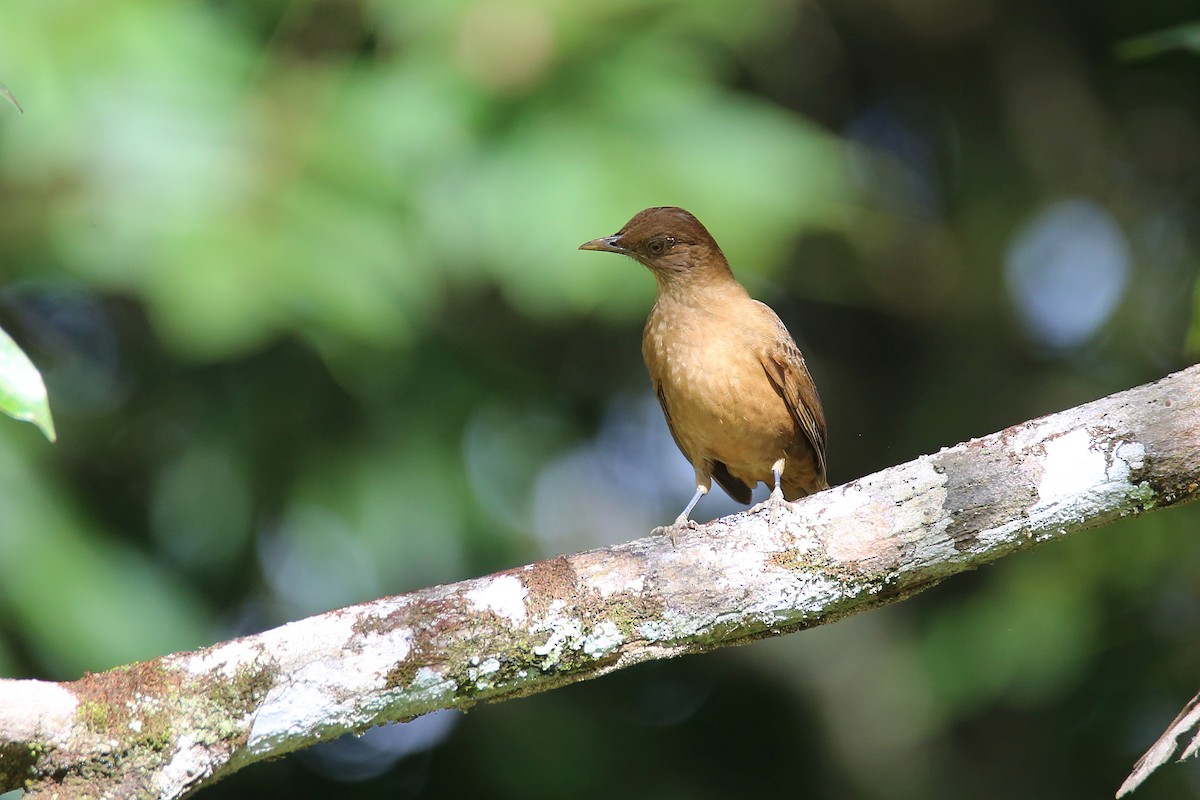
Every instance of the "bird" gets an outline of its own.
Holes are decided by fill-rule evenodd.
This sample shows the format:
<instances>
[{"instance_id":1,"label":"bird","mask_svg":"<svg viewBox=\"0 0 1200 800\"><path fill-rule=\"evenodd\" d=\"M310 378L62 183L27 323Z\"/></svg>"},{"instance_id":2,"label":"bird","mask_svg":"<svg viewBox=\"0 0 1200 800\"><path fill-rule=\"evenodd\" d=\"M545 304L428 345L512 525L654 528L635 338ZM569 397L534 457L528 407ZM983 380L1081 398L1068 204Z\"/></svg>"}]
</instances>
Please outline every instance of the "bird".
<instances>
[{"instance_id":1,"label":"bird","mask_svg":"<svg viewBox=\"0 0 1200 800\"><path fill-rule=\"evenodd\" d=\"M733 500L749 505L753 488L761 481L772 487L768 502L772 508L828 488L826 473L826 423L819 395L799 347L775 312L767 305L752 298L734 276L725 255L705 226L689 212L679 207L653 207L638 212L616 234L587 241L578 249L623 254L645 266L656 279L656 297L643 331L642 352L654 390L675 443L695 470L695 493L672 525L654 529L673 538L679 528L696 526L688 517L715 480Z\"/></svg>"}]
</instances>

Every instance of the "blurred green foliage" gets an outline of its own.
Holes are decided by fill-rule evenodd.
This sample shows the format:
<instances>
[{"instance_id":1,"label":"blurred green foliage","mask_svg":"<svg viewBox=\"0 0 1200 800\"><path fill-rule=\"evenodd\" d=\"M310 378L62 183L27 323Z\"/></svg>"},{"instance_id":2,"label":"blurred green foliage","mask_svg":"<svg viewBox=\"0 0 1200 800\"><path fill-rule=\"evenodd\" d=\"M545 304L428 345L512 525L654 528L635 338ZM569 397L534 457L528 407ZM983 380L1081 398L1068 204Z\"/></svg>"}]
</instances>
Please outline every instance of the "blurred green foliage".
<instances>
[{"instance_id":1,"label":"blurred green foliage","mask_svg":"<svg viewBox=\"0 0 1200 800\"><path fill-rule=\"evenodd\" d=\"M1174 50L1181 49L1200 54L1200 22L1190 22L1163 30L1154 31L1130 38L1118 44L1116 52L1121 58L1133 60L1157 57Z\"/></svg>"},{"instance_id":2,"label":"blurred green foliage","mask_svg":"<svg viewBox=\"0 0 1200 800\"><path fill-rule=\"evenodd\" d=\"M678 513L691 480L648 393L637 338L654 283L637 265L577 254L578 243L613 231L645 205L682 204L708 224L749 289L778 310L806 352L829 416L831 478L838 483L965 439L1159 377L1200 353L1197 226L1200 178L1200 59L1163 45L1117 59L1116 45L1196 20L1188 4L947 3L618 0L576 5L542 0L224 2L9 0L0 32L0 74L26 111L0 115L0 323L43 370L61 436L52 449L27 426L0 425L0 673L59 679L226 638L325 609L637 536ZM1156 513L1011 558L895 607L754 647L647 667L459 718L434 716L245 771L204 796L612 796L1092 797L1115 790L1134 760L1196 689L1200 509ZM1139 797L1199 796L1195 766L1167 768ZM698 510L714 516L736 507L714 494Z\"/></svg>"},{"instance_id":3,"label":"blurred green foliage","mask_svg":"<svg viewBox=\"0 0 1200 800\"><path fill-rule=\"evenodd\" d=\"M8 87L3 84L0 84L0 97L2 97L11 104L14 108L23 113L23 110L16 98Z\"/></svg>"},{"instance_id":4,"label":"blurred green foliage","mask_svg":"<svg viewBox=\"0 0 1200 800\"><path fill-rule=\"evenodd\" d=\"M613 225L650 194L725 201L711 214L757 262L776 261L798 223L836 217L845 194L835 138L768 104L740 97L714 85L702 44L734 45L770 24L769 4L751 4L737 26L723 27L677 3L607 8L580 15L566 5L443 4L433 13L375 7L367 20L298 8L280 17L275 48L262 52L221 13L154 2L124 2L107 7L67 3L52 11L27 3L12 24L22 34L6 45L5 64L20 71L23 93L37 99L37 113L5 129L6 177L16 186L45 179L47 169L70 174L73 186L44 210L65 266L90 284L142 297L160 335L179 352L215 359L243 353L286 331L318 341L413 342L447 291L492 283L521 310L554 316L593 312L628 319L638 295L601 265L563 265L588 221ZM304 51L340 34L372 37L372 57ZM651 16L668 25L620 37L621 22Z\"/></svg>"}]
</instances>

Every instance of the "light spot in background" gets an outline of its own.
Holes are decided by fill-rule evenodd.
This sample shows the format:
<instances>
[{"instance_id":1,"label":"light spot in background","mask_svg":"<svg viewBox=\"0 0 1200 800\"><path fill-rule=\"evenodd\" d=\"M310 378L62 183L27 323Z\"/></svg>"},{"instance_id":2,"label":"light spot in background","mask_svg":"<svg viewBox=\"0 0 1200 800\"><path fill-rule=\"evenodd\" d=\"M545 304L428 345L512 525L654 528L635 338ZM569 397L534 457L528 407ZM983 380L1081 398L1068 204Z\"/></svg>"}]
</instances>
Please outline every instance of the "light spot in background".
<instances>
[{"instance_id":1,"label":"light spot in background","mask_svg":"<svg viewBox=\"0 0 1200 800\"><path fill-rule=\"evenodd\" d=\"M546 547L558 551L571 551L646 536L651 528L672 522L694 492L694 471L672 440L656 398L648 393L637 398L620 398L613 403L595 439L546 464L536 480L533 496L533 532ZM713 483L713 490L701 501L692 517L701 522L744 509ZM755 492L765 497L766 489L760 486Z\"/></svg>"},{"instance_id":2,"label":"light spot in background","mask_svg":"<svg viewBox=\"0 0 1200 800\"><path fill-rule=\"evenodd\" d=\"M65 218L64 236L82 251L90 244L102 251L86 261L116 277L137 266L118 261L118 253L126 247L143 245L154 238L163 223L187 228L196 221L240 206L248 196L257 165L249 148L250 140L237 115L212 114L210 109L228 106L233 100L219 87L190 81L168 72L148 74L140 73L107 78L112 85L89 96L86 106L88 134L80 143L83 190L76 213ZM150 269L167 269L148 256L144 265ZM148 204L154 207L154 214L146 214Z\"/></svg>"},{"instance_id":3,"label":"light spot in background","mask_svg":"<svg viewBox=\"0 0 1200 800\"><path fill-rule=\"evenodd\" d=\"M1095 201L1088 199L1072 199L1058 202L1045 209L1012 239L1006 258L1005 274L1010 295L1029 334L1040 344L1057 349L1073 348L1085 343L1107 321L1120 300L1127 281L1130 267L1130 250L1124 234L1111 215Z\"/></svg>"},{"instance_id":4,"label":"light spot in background","mask_svg":"<svg viewBox=\"0 0 1200 800\"><path fill-rule=\"evenodd\" d=\"M289 606L284 616L288 618L312 614L370 599L382 595L382 586L374 556L359 539L354 528L346 518L327 508L308 504L299 504L291 509L284 523L259 535L256 543L261 569L272 592Z\"/></svg>"},{"instance_id":5,"label":"light spot in background","mask_svg":"<svg viewBox=\"0 0 1200 800\"><path fill-rule=\"evenodd\" d=\"M464 561L464 532L468 511L461 488L455 482L429 479L431 475L452 474L457 454L452 448L431 449L438 436L430 431L421 432L403 431L378 441L370 457L356 466L341 461L336 469L344 475L354 476L337 498L329 498L345 510L347 524L372 563L371 575L381 593L398 592L461 578L469 571Z\"/></svg>"},{"instance_id":6,"label":"light spot in background","mask_svg":"<svg viewBox=\"0 0 1200 800\"><path fill-rule=\"evenodd\" d=\"M469 6L464 12L455 45L455 56L462 68L483 87L504 92L520 90L534 84L549 67L554 50L554 30L544 11L520 3L506 2L480 2Z\"/></svg>"},{"instance_id":7,"label":"light spot in background","mask_svg":"<svg viewBox=\"0 0 1200 800\"><path fill-rule=\"evenodd\" d=\"M479 504L494 521L523 534L529 530L532 486L541 467L566 447L571 438L567 421L552 409L523 407L511 408L501 404L488 404L475 409L466 424L463 434L463 458L470 487Z\"/></svg>"},{"instance_id":8,"label":"light spot in background","mask_svg":"<svg viewBox=\"0 0 1200 800\"><path fill-rule=\"evenodd\" d=\"M937 149L941 140L947 137L933 111L917 98L894 96L876 101L865 107L851 122L846 131L847 138L859 147L849 149L850 175L861 191L873 200L908 214L924 217L936 216L942 208L941 184L943 180L939 166Z\"/></svg>"},{"instance_id":9,"label":"light spot in background","mask_svg":"<svg viewBox=\"0 0 1200 800\"><path fill-rule=\"evenodd\" d=\"M330 742L320 744L302 753L305 759L316 771L329 778L344 782L363 781L378 777L387 772L402 758L429 750L443 741L457 723L461 713L449 710L438 710L404 723L394 723L372 728L358 736L345 736Z\"/></svg>"}]
</instances>

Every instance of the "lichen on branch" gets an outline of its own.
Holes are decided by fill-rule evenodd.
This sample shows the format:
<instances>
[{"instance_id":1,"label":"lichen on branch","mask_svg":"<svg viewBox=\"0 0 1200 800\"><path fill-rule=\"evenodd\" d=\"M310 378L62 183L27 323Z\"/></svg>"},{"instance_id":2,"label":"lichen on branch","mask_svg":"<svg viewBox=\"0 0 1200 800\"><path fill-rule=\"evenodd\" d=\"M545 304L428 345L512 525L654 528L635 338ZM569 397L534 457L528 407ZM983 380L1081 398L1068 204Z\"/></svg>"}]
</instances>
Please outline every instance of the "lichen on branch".
<instances>
[{"instance_id":1,"label":"lichen on branch","mask_svg":"<svg viewBox=\"0 0 1200 800\"><path fill-rule=\"evenodd\" d=\"M0 790L24 786L30 799L71 793L175 799L248 764L381 723L544 691L644 661L703 651L811 627L904 598L954 574L1019 550L1123 517L1188 501L1200 495L1200 366L1162 380L966 442L810 496L783 509L740 513L704 525L673 543L661 536L554 558L487 576L340 609L191 653L176 654L63 683L0 680Z\"/></svg>"}]
</instances>

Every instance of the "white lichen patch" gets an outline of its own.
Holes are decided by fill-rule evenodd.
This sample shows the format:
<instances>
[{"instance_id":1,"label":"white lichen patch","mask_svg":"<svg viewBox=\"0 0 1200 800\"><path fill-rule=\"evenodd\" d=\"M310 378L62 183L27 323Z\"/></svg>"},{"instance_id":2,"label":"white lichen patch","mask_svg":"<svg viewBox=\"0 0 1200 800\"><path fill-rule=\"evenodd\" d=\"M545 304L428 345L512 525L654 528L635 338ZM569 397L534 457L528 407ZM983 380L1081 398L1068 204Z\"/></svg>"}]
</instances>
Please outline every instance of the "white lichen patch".
<instances>
[{"instance_id":1,"label":"white lichen patch","mask_svg":"<svg viewBox=\"0 0 1200 800\"><path fill-rule=\"evenodd\" d=\"M894 532L899 533L906 542L927 537L931 532L941 534L950 523L950 518L943 512L947 495L947 476L935 468L936 462L929 456L922 456L916 460L901 466L904 481L898 483L900 488L891 496L896 508L893 515Z\"/></svg>"},{"instance_id":2,"label":"white lichen patch","mask_svg":"<svg viewBox=\"0 0 1200 800\"><path fill-rule=\"evenodd\" d=\"M667 640L673 638L674 633L671 625L666 620L650 620L637 625L636 630L640 638L647 642L657 642Z\"/></svg>"},{"instance_id":3,"label":"white lichen patch","mask_svg":"<svg viewBox=\"0 0 1200 800\"><path fill-rule=\"evenodd\" d=\"M812 528L826 556L833 561L847 566L862 565L872 570L887 569L903 559L904 548L914 542L942 542L941 538L929 534L940 533L950 522L944 508L947 495L947 479L932 456L923 457L883 473L872 474L846 485L822 492L812 499L825 503L815 510L819 524ZM792 551L800 557L806 554L793 546Z\"/></svg>"},{"instance_id":4,"label":"white lichen patch","mask_svg":"<svg viewBox=\"0 0 1200 800\"><path fill-rule=\"evenodd\" d=\"M823 519L827 517L837 518L846 517L851 517L859 510L872 503L872 495L855 482L823 492L819 496L824 502L824 506L817 510L818 518ZM869 480L871 476L859 480L864 482Z\"/></svg>"},{"instance_id":5,"label":"white lichen patch","mask_svg":"<svg viewBox=\"0 0 1200 800\"><path fill-rule=\"evenodd\" d=\"M573 570L590 591L594 592L602 599L607 599L615 595L622 594L642 595L646 590L646 574L647 564L644 553L636 550L620 550L610 549L593 551L579 554L573 558Z\"/></svg>"},{"instance_id":6,"label":"white lichen patch","mask_svg":"<svg viewBox=\"0 0 1200 800\"><path fill-rule=\"evenodd\" d=\"M610 620L604 620L592 630L590 634L583 641L582 649L588 655L594 658L598 658L613 652L623 644L625 639L618 626Z\"/></svg>"},{"instance_id":7,"label":"white lichen patch","mask_svg":"<svg viewBox=\"0 0 1200 800\"><path fill-rule=\"evenodd\" d=\"M306 735L331 725L348 727L369 719L376 710L365 706L362 699L376 696L398 664L411 654L414 633L410 628L378 628L375 623L378 615L333 612L292 623L245 640L237 640L211 649L207 652L181 658L179 664L198 676L208 671L214 679L236 679L248 669L269 670L273 681L255 715L246 747L253 752L268 752L277 742Z\"/></svg>"},{"instance_id":8,"label":"white lichen patch","mask_svg":"<svg viewBox=\"0 0 1200 800\"><path fill-rule=\"evenodd\" d=\"M1145 466L1145 459L1146 453L1144 445L1138 442L1121 442L1113 449L1113 456L1116 461L1123 462L1128 471L1124 477L1127 481L1130 477L1129 472L1142 470Z\"/></svg>"},{"instance_id":9,"label":"white lichen patch","mask_svg":"<svg viewBox=\"0 0 1200 800\"><path fill-rule=\"evenodd\" d=\"M1120 442L1108 448L1097 447L1092 435L1085 428L1077 428L1045 442L1041 477L1037 486L1038 500L1030 510L1031 521L1040 526L1059 524L1067 520L1084 516L1092 508L1117 503L1133 486L1132 474L1145 464L1145 447L1139 443Z\"/></svg>"},{"instance_id":10,"label":"white lichen patch","mask_svg":"<svg viewBox=\"0 0 1200 800\"><path fill-rule=\"evenodd\" d=\"M451 695L458 689L456 682L439 671L430 667L423 666L418 669L412 682L406 691L409 696L422 704L434 703L439 698Z\"/></svg>"},{"instance_id":11,"label":"white lichen patch","mask_svg":"<svg viewBox=\"0 0 1200 800\"><path fill-rule=\"evenodd\" d=\"M523 625L528 617L526 603L528 592L521 580L514 575L502 575L481 580L478 586L465 592L465 597L473 609L479 611L490 611L516 625Z\"/></svg>"},{"instance_id":12,"label":"white lichen patch","mask_svg":"<svg viewBox=\"0 0 1200 800\"><path fill-rule=\"evenodd\" d=\"M563 600L555 600L551 604L546 615L531 627L531 633L548 631L549 635L545 642L532 648L532 652L536 655L544 657L540 665L540 669L547 670L553 668L561 662L563 653L569 649L577 650L582 646L583 632L580 618L560 613L567 606Z\"/></svg>"},{"instance_id":13,"label":"white lichen patch","mask_svg":"<svg viewBox=\"0 0 1200 800\"><path fill-rule=\"evenodd\" d=\"M194 675L212 675L231 680L239 670L256 663L264 650L263 644L254 639L238 639L210 648L206 651L185 654L176 661L177 665Z\"/></svg>"},{"instance_id":14,"label":"white lichen patch","mask_svg":"<svg viewBox=\"0 0 1200 800\"><path fill-rule=\"evenodd\" d=\"M819 612L833 600L845 596L847 589L840 581L826 576L814 570L798 581L782 572L775 580L764 580L747 599L740 616L753 620L765 627L793 622Z\"/></svg>"},{"instance_id":15,"label":"white lichen patch","mask_svg":"<svg viewBox=\"0 0 1200 800\"><path fill-rule=\"evenodd\" d=\"M1041 510L1085 492L1105 481L1108 469L1106 455L1091 448L1091 438L1085 429L1079 428L1044 443L1043 474L1038 486L1038 501L1031 513Z\"/></svg>"},{"instance_id":16,"label":"white lichen patch","mask_svg":"<svg viewBox=\"0 0 1200 800\"><path fill-rule=\"evenodd\" d=\"M645 589L645 578L643 574L633 571L626 565L622 564L612 569L598 570L591 573L588 579L588 587L596 591L600 598L608 598L615 594L626 593L641 594Z\"/></svg>"},{"instance_id":17,"label":"white lichen patch","mask_svg":"<svg viewBox=\"0 0 1200 800\"><path fill-rule=\"evenodd\" d=\"M467 674L470 681L480 690L490 689L495 683L487 677L499 672L501 664L498 658L490 657L481 661L476 657L471 659L472 666L468 667Z\"/></svg>"},{"instance_id":18,"label":"white lichen patch","mask_svg":"<svg viewBox=\"0 0 1200 800\"><path fill-rule=\"evenodd\" d=\"M178 737L177 748L170 761L163 766L155 775L155 782L162 797L177 796L183 788L187 787L200 777L211 772L212 767L208 748L201 744L191 733L185 732Z\"/></svg>"},{"instance_id":19,"label":"white lichen patch","mask_svg":"<svg viewBox=\"0 0 1200 800\"><path fill-rule=\"evenodd\" d=\"M11 741L29 741L41 739L64 747L71 734L78 701L74 694L59 684L45 681L0 679L0 729Z\"/></svg>"},{"instance_id":20,"label":"white lichen patch","mask_svg":"<svg viewBox=\"0 0 1200 800\"><path fill-rule=\"evenodd\" d=\"M610 620L603 620L589 631L585 632L582 620L578 617L562 613L568 606L563 600L555 600L551 604L545 616L530 627L531 632L549 632L548 637L543 643L532 648L533 654L544 657L539 666L543 671L558 667L567 653L581 651L591 658L600 658L613 652L625 642L625 637L616 623Z\"/></svg>"}]
</instances>

